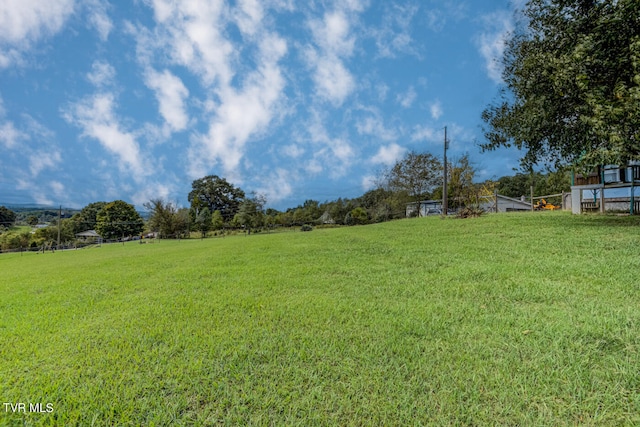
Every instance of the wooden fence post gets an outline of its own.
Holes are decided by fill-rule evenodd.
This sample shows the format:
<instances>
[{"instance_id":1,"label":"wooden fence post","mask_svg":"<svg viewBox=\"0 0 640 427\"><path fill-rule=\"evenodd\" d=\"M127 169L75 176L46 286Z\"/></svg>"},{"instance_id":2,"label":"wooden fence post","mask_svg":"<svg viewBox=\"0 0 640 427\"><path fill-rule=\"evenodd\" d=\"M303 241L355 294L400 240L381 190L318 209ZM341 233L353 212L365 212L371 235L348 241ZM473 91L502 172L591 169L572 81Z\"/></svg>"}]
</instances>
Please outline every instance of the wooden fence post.
<instances>
[{"instance_id":1,"label":"wooden fence post","mask_svg":"<svg viewBox=\"0 0 640 427\"><path fill-rule=\"evenodd\" d=\"M534 189L533 185L531 186L530 187L530 193L531 209L532 213L534 210L534 203L533 199L534 195Z\"/></svg>"}]
</instances>

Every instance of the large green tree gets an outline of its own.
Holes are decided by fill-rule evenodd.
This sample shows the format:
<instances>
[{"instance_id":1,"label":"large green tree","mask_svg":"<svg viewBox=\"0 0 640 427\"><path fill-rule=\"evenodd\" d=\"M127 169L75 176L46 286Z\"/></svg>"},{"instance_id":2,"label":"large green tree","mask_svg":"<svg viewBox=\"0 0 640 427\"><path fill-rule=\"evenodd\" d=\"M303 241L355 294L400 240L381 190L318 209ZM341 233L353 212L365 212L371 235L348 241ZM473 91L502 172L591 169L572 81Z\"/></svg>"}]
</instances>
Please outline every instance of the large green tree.
<instances>
[{"instance_id":1,"label":"large green tree","mask_svg":"<svg viewBox=\"0 0 640 427\"><path fill-rule=\"evenodd\" d=\"M503 78L506 87L500 100L486 108L482 115L486 124L484 130L487 141L482 148L493 149L504 146L514 146L524 150L523 165L526 169L538 163L577 164L586 167L599 164L622 163L640 155L640 1L634 0L529 0L524 7L522 24L506 43Z\"/></svg>"},{"instance_id":2,"label":"large green tree","mask_svg":"<svg viewBox=\"0 0 640 427\"><path fill-rule=\"evenodd\" d=\"M247 198L240 204L238 212L235 216L234 219L236 223L248 229L257 229L262 227L264 223L264 206L266 203L266 198L261 195L254 195L254 197Z\"/></svg>"},{"instance_id":3,"label":"large green tree","mask_svg":"<svg viewBox=\"0 0 640 427\"><path fill-rule=\"evenodd\" d=\"M192 181L192 191L188 194L188 199L191 204L191 208L198 214L202 208L207 207L210 212L219 211L225 221L231 220L238 211L240 204L244 199L245 195L244 191L230 184L226 179L214 175L211 175Z\"/></svg>"},{"instance_id":4,"label":"large green tree","mask_svg":"<svg viewBox=\"0 0 640 427\"><path fill-rule=\"evenodd\" d=\"M178 209L174 204L165 201L161 199L153 199L143 205L149 212L149 216L148 225L151 230L159 233L160 238L175 238L179 237L185 233L189 225L189 218L188 213L182 212L182 209Z\"/></svg>"},{"instance_id":5,"label":"large green tree","mask_svg":"<svg viewBox=\"0 0 640 427\"><path fill-rule=\"evenodd\" d=\"M4 206L0 206L0 227L9 228L13 226L15 222L16 218L16 213L11 210L7 208Z\"/></svg>"},{"instance_id":6,"label":"large green tree","mask_svg":"<svg viewBox=\"0 0 640 427\"><path fill-rule=\"evenodd\" d=\"M433 190L442 183L442 165L441 161L430 153L419 153L412 151L405 155L403 159L397 161L391 169L386 172L388 185L391 190L398 192L407 192L412 199L417 202L420 198L428 197Z\"/></svg>"},{"instance_id":7,"label":"large green tree","mask_svg":"<svg viewBox=\"0 0 640 427\"><path fill-rule=\"evenodd\" d=\"M117 200L105 205L97 214L97 220L95 229L104 239L116 239L140 234L144 228L144 224L143 220L133 206L121 200Z\"/></svg>"},{"instance_id":8,"label":"large green tree","mask_svg":"<svg viewBox=\"0 0 640 427\"><path fill-rule=\"evenodd\" d=\"M207 232L213 227L212 220L212 214L209 210L207 206L201 209L201 210L196 220L196 227L201 233L202 238L206 237Z\"/></svg>"},{"instance_id":9,"label":"large green tree","mask_svg":"<svg viewBox=\"0 0 640 427\"><path fill-rule=\"evenodd\" d=\"M459 208L464 206L468 206L475 202L477 193L476 188L473 182L475 176L476 170L472 163L468 154L466 154L452 162L448 170L448 206L452 208Z\"/></svg>"},{"instance_id":10,"label":"large green tree","mask_svg":"<svg viewBox=\"0 0 640 427\"><path fill-rule=\"evenodd\" d=\"M73 215L71 219L73 226L73 230L75 234L89 230L95 229L96 224L97 220L97 214L103 207L108 204L105 202L95 202L87 205L79 212Z\"/></svg>"}]
</instances>

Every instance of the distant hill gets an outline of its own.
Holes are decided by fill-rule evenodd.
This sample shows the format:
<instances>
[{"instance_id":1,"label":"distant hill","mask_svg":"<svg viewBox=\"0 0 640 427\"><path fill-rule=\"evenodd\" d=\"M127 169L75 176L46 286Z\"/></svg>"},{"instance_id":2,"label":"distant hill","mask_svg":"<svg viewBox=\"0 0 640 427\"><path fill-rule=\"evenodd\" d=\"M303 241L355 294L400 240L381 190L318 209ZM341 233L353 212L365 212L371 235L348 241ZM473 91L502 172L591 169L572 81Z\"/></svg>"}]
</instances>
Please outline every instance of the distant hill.
<instances>
[{"instance_id":1,"label":"distant hill","mask_svg":"<svg viewBox=\"0 0 640 427\"><path fill-rule=\"evenodd\" d=\"M31 216L36 216L39 220L40 223L46 223L58 218L59 214L59 207L55 207L33 204L24 204L14 205L8 204L4 205L0 202L0 206L4 206L16 213L16 222L19 223L26 221L27 218ZM69 218L81 210L78 209L72 209L63 207L61 213L61 218Z\"/></svg>"}]
</instances>

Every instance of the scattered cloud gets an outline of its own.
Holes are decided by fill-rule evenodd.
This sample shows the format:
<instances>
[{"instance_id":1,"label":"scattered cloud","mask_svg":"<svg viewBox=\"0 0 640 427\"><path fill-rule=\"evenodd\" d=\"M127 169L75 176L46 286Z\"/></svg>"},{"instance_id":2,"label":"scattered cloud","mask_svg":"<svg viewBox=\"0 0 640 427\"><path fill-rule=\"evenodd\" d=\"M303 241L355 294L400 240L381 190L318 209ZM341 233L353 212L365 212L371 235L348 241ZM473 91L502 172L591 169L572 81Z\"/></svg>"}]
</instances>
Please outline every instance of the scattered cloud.
<instances>
[{"instance_id":1,"label":"scattered cloud","mask_svg":"<svg viewBox=\"0 0 640 427\"><path fill-rule=\"evenodd\" d=\"M277 168L276 170L269 174L263 182L263 185L257 189L257 193L265 195L266 198L269 203L277 203L289 197L293 192L292 182L294 182L294 176L290 171L282 168Z\"/></svg>"},{"instance_id":2,"label":"scattered cloud","mask_svg":"<svg viewBox=\"0 0 640 427\"><path fill-rule=\"evenodd\" d=\"M224 2L217 1L213 2L176 2L168 0L153 0L152 4L156 26L151 32L143 28L135 33L138 43L139 62L148 63L154 58L150 56L159 51L167 56L172 63L184 66L200 78L205 86L219 85L224 87L229 85L234 75L232 68L233 59L237 54L232 44L224 35L224 30L230 21L230 13Z\"/></svg>"},{"instance_id":3,"label":"scattered cloud","mask_svg":"<svg viewBox=\"0 0 640 427\"><path fill-rule=\"evenodd\" d=\"M36 185L31 179L21 178L16 178L15 183L17 189L22 190L28 192L35 203L43 205L48 205L50 206L54 204L54 201L49 197L50 189L45 186L40 185Z\"/></svg>"},{"instance_id":4,"label":"scattered cloud","mask_svg":"<svg viewBox=\"0 0 640 427\"><path fill-rule=\"evenodd\" d=\"M96 30L100 38L103 42L106 42L113 27L113 23L109 17L107 11L110 3L100 0L85 0L85 5L88 10L88 21Z\"/></svg>"},{"instance_id":5,"label":"scattered cloud","mask_svg":"<svg viewBox=\"0 0 640 427\"><path fill-rule=\"evenodd\" d=\"M164 183L152 182L148 182L141 190L132 195L132 202L137 206L142 206L146 203L153 199L160 199L168 201L171 197L175 189L172 185L168 185Z\"/></svg>"},{"instance_id":6,"label":"scattered cloud","mask_svg":"<svg viewBox=\"0 0 640 427\"><path fill-rule=\"evenodd\" d=\"M397 160L403 157L407 150L399 145L395 143L389 145L380 147L376 155L371 158L371 163L376 164L381 164L387 166L393 165Z\"/></svg>"},{"instance_id":7,"label":"scattered cloud","mask_svg":"<svg viewBox=\"0 0 640 427\"><path fill-rule=\"evenodd\" d=\"M323 122L321 114L314 110L311 122L307 124L310 139L314 146L314 151L312 160L307 163L306 170L312 174L318 174L326 169L329 171L329 176L334 179L344 176L354 161L355 153L351 145L346 137L331 137Z\"/></svg>"},{"instance_id":8,"label":"scattered cloud","mask_svg":"<svg viewBox=\"0 0 640 427\"><path fill-rule=\"evenodd\" d=\"M145 77L145 82L148 87L154 91L157 100L159 104L159 111L171 131L180 131L186 129L189 119L186 111L185 100L189 97L189 92L180 79L167 70L159 73L151 68L147 70Z\"/></svg>"},{"instance_id":9,"label":"scattered cloud","mask_svg":"<svg viewBox=\"0 0 640 427\"><path fill-rule=\"evenodd\" d=\"M98 60L93 62L92 66L92 70L87 74L87 78L94 86L99 87L108 86L113 84L115 77L116 73L114 67L105 61Z\"/></svg>"},{"instance_id":10,"label":"scattered cloud","mask_svg":"<svg viewBox=\"0 0 640 427\"><path fill-rule=\"evenodd\" d=\"M39 41L43 38L58 33L74 10L74 0L32 0L28 1L16 0L5 0L0 6L0 48L0 67L6 67L20 62L22 53L29 49L31 45Z\"/></svg>"},{"instance_id":11,"label":"scattered cloud","mask_svg":"<svg viewBox=\"0 0 640 427\"><path fill-rule=\"evenodd\" d=\"M208 133L200 137L191 148L189 157L191 165L189 173L194 177L200 176L212 166L221 163L225 171L231 174L237 174L237 169L244 152L244 147L251 137L265 132L278 113L278 104L282 97L285 84L278 62L285 54L287 50L286 42L275 34L263 35L258 56L258 69L248 74L244 86L239 89L228 86L219 88L220 96L220 103L210 121Z\"/></svg>"},{"instance_id":12,"label":"scattered cloud","mask_svg":"<svg viewBox=\"0 0 640 427\"><path fill-rule=\"evenodd\" d=\"M28 135L15 128L13 122L9 121L5 121L4 123L0 122L0 141L6 148L10 149L18 146L18 143L23 140L28 139Z\"/></svg>"},{"instance_id":13,"label":"scattered cloud","mask_svg":"<svg viewBox=\"0 0 640 427\"><path fill-rule=\"evenodd\" d=\"M417 94L413 86L410 86L407 91L406 93L398 94L396 98L396 100L402 107L406 108L410 108L413 104L417 96Z\"/></svg>"},{"instance_id":14,"label":"scattered cloud","mask_svg":"<svg viewBox=\"0 0 640 427\"><path fill-rule=\"evenodd\" d=\"M507 11L498 11L481 17L484 24L485 30L475 38L475 42L481 55L485 61L486 72L490 79L497 83L502 83L502 73L503 69L502 60L506 44L506 39L514 30L514 23L512 14Z\"/></svg>"},{"instance_id":15,"label":"scattered cloud","mask_svg":"<svg viewBox=\"0 0 640 427\"><path fill-rule=\"evenodd\" d=\"M364 175L361 181L361 185L364 192L368 191L376 187L377 185L377 179L375 176L371 175Z\"/></svg>"},{"instance_id":16,"label":"scattered cloud","mask_svg":"<svg viewBox=\"0 0 640 427\"><path fill-rule=\"evenodd\" d=\"M436 142L444 139L444 134L442 129L429 126L424 126L420 125L415 127L411 135L411 141L419 141Z\"/></svg>"},{"instance_id":17,"label":"scattered cloud","mask_svg":"<svg viewBox=\"0 0 640 427\"><path fill-rule=\"evenodd\" d=\"M411 35L411 24L419 9L419 6L415 4L408 4L402 5L398 4L386 5L385 3L384 9L383 20L380 28L370 30L371 34L375 40L377 49L377 55L382 58L394 58L401 54L407 54L419 57L419 52L414 46L414 41Z\"/></svg>"},{"instance_id":18,"label":"scattered cloud","mask_svg":"<svg viewBox=\"0 0 640 427\"><path fill-rule=\"evenodd\" d=\"M51 181L48 183L49 187L57 197L63 196L65 192L65 185L58 181L53 180L55 181Z\"/></svg>"},{"instance_id":19,"label":"scattered cloud","mask_svg":"<svg viewBox=\"0 0 640 427\"><path fill-rule=\"evenodd\" d=\"M292 158L298 158L302 156L305 152L305 150L298 145L296 144L290 144L283 147L282 146L281 152L285 155Z\"/></svg>"},{"instance_id":20,"label":"scattered cloud","mask_svg":"<svg viewBox=\"0 0 640 427\"><path fill-rule=\"evenodd\" d=\"M361 10L359 2L350 2L354 4L346 4L347 8L333 10L324 14L323 19L310 19L308 25L311 31L315 46L308 46L305 53L306 61L313 70L313 78L316 88L316 94L336 106L340 106L355 88L355 80L343 62L352 56L356 39L351 33L351 29L355 22L357 16L348 9Z\"/></svg>"},{"instance_id":21,"label":"scattered cloud","mask_svg":"<svg viewBox=\"0 0 640 427\"><path fill-rule=\"evenodd\" d=\"M264 14L263 6L259 0L238 0L238 7L234 14L235 21L243 34L250 36L254 36L259 30Z\"/></svg>"},{"instance_id":22,"label":"scattered cloud","mask_svg":"<svg viewBox=\"0 0 640 427\"><path fill-rule=\"evenodd\" d=\"M144 160L136 138L133 133L123 130L123 126L114 113L115 103L114 95L110 93L98 93L79 102L63 113L63 117L70 123L82 128L82 136L97 140L106 150L117 157L119 169L128 174L138 181L148 173L143 166Z\"/></svg>"},{"instance_id":23,"label":"scattered cloud","mask_svg":"<svg viewBox=\"0 0 640 427\"><path fill-rule=\"evenodd\" d=\"M48 168L51 169L55 168L62 160L61 156L60 151L54 148L53 150L39 150L35 152L29 156L30 170L33 177L36 177L43 170Z\"/></svg>"},{"instance_id":24,"label":"scattered cloud","mask_svg":"<svg viewBox=\"0 0 640 427\"><path fill-rule=\"evenodd\" d=\"M447 140L451 143L450 148L456 150L464 146L468 147L470 142L474 140L475 137L473 132L456 123L447 125ZM442 145L444 141L444 127L437 126L416 126L413 130L411 137L412 141L425 141L434 144Z\"/></svg>"},{"instance_id":25,"label":"scattered cloud","mask_svg":"<svg viewBox=\"0 0 640 427\"><path fill-rule=\"evenodd\" d=\"M370 116L356 122L356 129L360 135L371 135L383 141L389 141L396 140L398 136L396 131L385 128L383 121L379 113L374 116Z\"/></svg>"},{"instance_id":26,"label":"scattered cloud","mask_svg":"<svg viewBox=\"0 0 640 427\"><path fill-rule=\"evenodd\" d=\"M443 112L441 104L442 103L438 100L437 100L430 104L430 111L431 117L435 120L437 120L442 116Z\"/></svg>"}]
</instances>

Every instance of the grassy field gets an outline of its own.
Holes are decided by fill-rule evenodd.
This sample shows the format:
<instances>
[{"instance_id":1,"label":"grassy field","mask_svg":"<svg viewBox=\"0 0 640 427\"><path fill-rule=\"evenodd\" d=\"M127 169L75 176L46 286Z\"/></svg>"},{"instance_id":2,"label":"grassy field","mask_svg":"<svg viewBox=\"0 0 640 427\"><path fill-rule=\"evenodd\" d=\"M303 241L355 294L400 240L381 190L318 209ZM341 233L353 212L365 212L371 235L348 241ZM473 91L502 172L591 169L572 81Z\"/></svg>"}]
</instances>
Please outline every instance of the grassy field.
<instances>
[{"instance_id":1,"label":"grassy field","mask_svg":"<svg viewBox=\"0 0 640 427\"><path fill-rule=\"evenodd\" d=\"M118 244L69 252L0 255L0 425L301 425L514 425L525 426L640 425L640 224L638 218L587 216L547 212L497 215L465 220L422 218L369 226L200 240Z\"/></svg>"}]
</instances>

